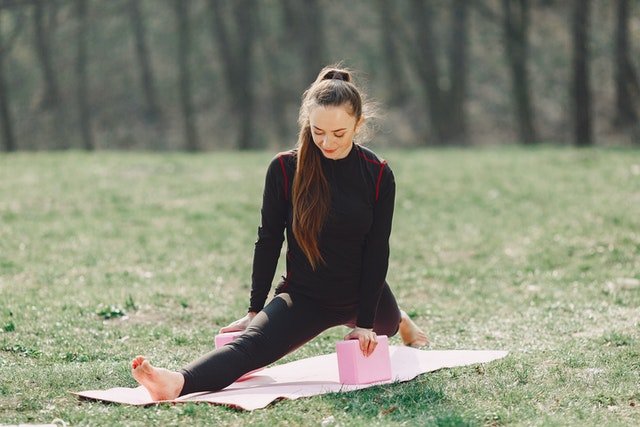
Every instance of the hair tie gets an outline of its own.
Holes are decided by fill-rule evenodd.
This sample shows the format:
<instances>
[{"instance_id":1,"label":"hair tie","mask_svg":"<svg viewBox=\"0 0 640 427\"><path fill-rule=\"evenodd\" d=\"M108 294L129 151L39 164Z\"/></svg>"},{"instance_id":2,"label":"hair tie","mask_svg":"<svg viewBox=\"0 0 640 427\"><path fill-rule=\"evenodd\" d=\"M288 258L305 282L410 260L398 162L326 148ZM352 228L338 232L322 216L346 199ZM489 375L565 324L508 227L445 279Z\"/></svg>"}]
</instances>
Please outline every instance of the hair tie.
<instances>
[{"instance_id":1,"label":"hair tie","mask_svg":"<svg viewBox=\"0 0 640 427\"><path fill-rule=\"evenodd\" d=\"M345 71L333 69L326 72L323 77L322 80L339 80L347 82L350 82L351 78L349 73Z\"/></svg>"}]
</instances>

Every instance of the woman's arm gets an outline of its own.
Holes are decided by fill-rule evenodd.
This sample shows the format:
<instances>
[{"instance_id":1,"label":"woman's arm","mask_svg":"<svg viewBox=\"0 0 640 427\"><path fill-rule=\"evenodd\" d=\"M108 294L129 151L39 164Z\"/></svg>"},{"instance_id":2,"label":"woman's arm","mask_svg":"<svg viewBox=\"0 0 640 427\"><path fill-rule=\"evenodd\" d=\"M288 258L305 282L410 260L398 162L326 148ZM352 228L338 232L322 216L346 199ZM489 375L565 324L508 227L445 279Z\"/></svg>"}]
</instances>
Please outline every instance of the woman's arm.
<instances>
[{"instance_id":1,"label":"woman's arm","mask_svg":"<svg viewBox=\"0 0 640 427\"><path fill-rule=\"evenodd\" d=\"M388 268L389 254L389 237L391 232L395 195L395 181L394 176L389 166L385 163L382 173L378 198L374 207L373 223L367 235L364 248L362 270L360 286L360 299L356 325L361 328L372 329L378 303L385 280Z\"/></svg>"},{"instance_id":2,"label":"woman's arm","mask_svg":"<svg viewBox=\"0 0 640 427\"><path fill-rule=\"evenodd\" d=\"M287 202L285 193L283 164L279 154L271 161L266 174L261 213L261 224L258 230L258 236L254 250L251 293L249 311L258 312L263 308L271 286L284 238L284 231L286 222Z\"/></svg>"}]
</instances>

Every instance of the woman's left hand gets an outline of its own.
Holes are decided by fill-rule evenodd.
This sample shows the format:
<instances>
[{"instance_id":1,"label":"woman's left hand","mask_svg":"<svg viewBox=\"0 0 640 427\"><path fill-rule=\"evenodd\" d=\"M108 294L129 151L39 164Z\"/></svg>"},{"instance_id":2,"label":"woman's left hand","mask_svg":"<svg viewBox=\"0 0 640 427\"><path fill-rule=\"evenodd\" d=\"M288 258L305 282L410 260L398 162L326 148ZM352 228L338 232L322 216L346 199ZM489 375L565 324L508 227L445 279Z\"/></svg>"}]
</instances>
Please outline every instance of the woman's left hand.
<instances>
[{"instance_id":1,"label":"woman's left hand","mask_svg":"<svg viewBox=\"0 0 640 427\"><path fill-rule=\"evenodd\" d=\"M365 357L367 357L373 352L377 345L376 333L372 330L358 327L355 327L351 332L344 337L345 340L355 339L359 340L360 349Z\"/></svg>"}]
</instances>

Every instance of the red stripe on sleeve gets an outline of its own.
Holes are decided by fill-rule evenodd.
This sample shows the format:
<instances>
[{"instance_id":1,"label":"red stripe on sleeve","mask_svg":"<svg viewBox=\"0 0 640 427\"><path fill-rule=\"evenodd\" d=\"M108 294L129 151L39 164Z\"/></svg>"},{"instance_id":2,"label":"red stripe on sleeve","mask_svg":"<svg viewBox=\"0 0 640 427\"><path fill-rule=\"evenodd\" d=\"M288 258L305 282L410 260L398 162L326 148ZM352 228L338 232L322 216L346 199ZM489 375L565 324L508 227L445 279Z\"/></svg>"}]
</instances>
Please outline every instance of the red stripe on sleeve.
<instances>
[{"instance_id":1,"label":"red stripe on sleeve","mask_svg":"<svg viewBox=\"0 0 640 427\"><path fill-rule=\"evenodd\" d=\"M377 201L379 197L379 192L381 180L384 168L386 164L386 162L382 162L381 164L380 162L380 169L377 181L376 188L376 196L375 200Z\"/></svg>"},{"instance_id":2,"label":"red stripe on sleeve","mask_svg":"<svg viewBox=\"0 0 640 427\"><path fill-rule=\"evenodd\" d=\"M280 163L282 171L284 178L284 196L285 200L288 200L288 189L289 185L288 178L285 168L284 162L281 155L280 157L279 155L278 159Z\"/></svg>"}]
</instances>

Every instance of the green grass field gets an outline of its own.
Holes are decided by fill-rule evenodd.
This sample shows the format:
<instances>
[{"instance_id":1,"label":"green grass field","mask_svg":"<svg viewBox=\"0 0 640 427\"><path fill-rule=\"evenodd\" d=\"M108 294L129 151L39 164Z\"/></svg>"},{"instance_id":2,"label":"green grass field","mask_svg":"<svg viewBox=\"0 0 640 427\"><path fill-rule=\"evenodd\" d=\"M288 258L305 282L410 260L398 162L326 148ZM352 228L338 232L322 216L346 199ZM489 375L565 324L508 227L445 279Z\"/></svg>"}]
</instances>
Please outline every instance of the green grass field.
<instances>
[{"instance_id":1,"label":"green grass field","mask_svg":"<svg viewBox=\"0 0 640 427\"><path fill-rule=\"evenodd\" d=\"M0 156L0 423L49 423L58 418L72 425L318 425L332 415L336 425L640 425L640 151L493 148L481 150L378 151L388 159L396 175L397 193L389 281L402 307L428 331L434 349L503 349L511 352L507 358L490 364L446 370L420 376L413 382L284 402L251 413L203 404L167 405L139 408L78 401L69 391L135 385L129 373L130 358L145 353L157 365L176 369L210 348L217 328L246 313L264 173L273 153L148 154L130 153L22 153ZM329 330L284 361L331 352L347 328Z\"/></svg>"}]
</instances>

